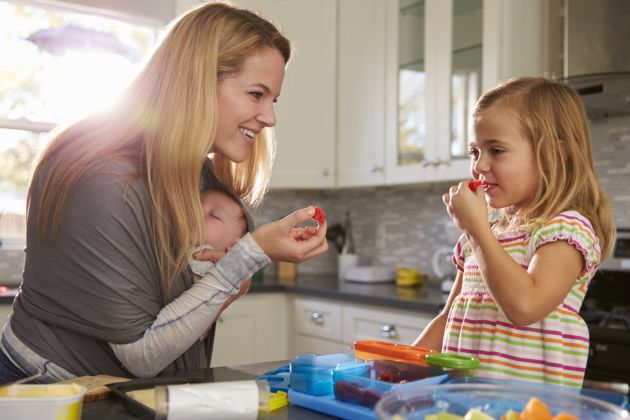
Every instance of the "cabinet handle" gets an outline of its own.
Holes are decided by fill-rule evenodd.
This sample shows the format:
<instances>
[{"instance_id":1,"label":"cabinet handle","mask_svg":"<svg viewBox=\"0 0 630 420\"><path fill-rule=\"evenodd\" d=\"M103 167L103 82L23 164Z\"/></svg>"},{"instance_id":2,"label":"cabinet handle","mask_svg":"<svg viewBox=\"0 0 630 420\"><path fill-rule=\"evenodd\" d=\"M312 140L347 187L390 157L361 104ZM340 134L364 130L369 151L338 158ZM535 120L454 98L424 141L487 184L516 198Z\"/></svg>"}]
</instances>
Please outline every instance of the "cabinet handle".
<instances>
[{"instance_id":1,"label":"cabinet handle","mask_svg":"<svg viewBox=\"0 0 630 420\"><path fill-rule=\"evenodd\" d=\"M316 311L313 311L311 314L311 322L317 325L320 325L324 323L324 318L322 314Z\"/></svg>"},{"instance_id":2,"label":"cabinet handle","mask_svg":"<svg viewBox=\"0 0 630 420\"><path fill-rule=\"evenodd\" d=\"M439 158L435 160L423 160L422 162L422 166L425 167L434 166L432 167L437 167L441 165L446 163L446 161L441 159L442 158Z\"/></svg>"},{"instance_id":3,"label":"cabinet handle","mask_svg":"<svg viewBox=\"0 0 630 420\"><path fill-rule=\"evenodd\" d=\"M379 165L373 164L373 166L371 170L371 173L382 173L383 171L383 167Z\"/></svg>"},{"instance_id":4,"label":"cabinet handle","mask_svg":"<svg viewBox=\"0 0 630 420\"><path fill-rule=\"evenodd\" d=\"M219 316L217 320L217 323L222 323L224 322L224 318L221 316Z\"/></svg>"},{"instance_id":5,"label":"cabinet handle","mask_svg":"<svg viewBox=\"0 0 630 420\"><path fill-rule=\"evenodd\" d=\"M395 325L391 324L386 324L382 326L381 331L381 336L388 338L395 338L398 336Z\"/></svg>"},{"instance_id":6,"label":"cabinet handle","mask_svg":"<svg viewBox=\"0 0 630 420\"><path fill-rule=\"evenodd\" d=\"M328 170L327 168L322 171L323 178L324 177L328 177L330 174L329 168Z\"/></svg>"}]
</instances>

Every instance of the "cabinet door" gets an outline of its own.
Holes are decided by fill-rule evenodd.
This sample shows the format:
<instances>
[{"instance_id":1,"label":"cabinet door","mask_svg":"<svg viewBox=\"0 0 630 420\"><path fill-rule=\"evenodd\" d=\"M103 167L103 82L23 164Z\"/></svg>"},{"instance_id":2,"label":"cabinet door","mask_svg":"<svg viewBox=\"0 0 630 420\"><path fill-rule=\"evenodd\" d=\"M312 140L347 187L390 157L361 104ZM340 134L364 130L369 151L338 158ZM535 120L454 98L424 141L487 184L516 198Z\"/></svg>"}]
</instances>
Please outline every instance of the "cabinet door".
<instances>
[{"instance_id":1,"label":"cabinet door","mask_svg":"<svg viewBox=\"0 0 630 420\"><path fill-rule=\"evenodd\" d=\"M257 294L242 296L229 306L218 319L213 351L211 366L220 366L253 363L288 359L289 355L288 332L288 306L286 294Z\"/></svg>"},{"instance_id":2,"label":"cabinet door","mask_svg":"<svg viewBox=\"0 0 630 420\"><path fill-rule=\"evenodd\" d=\"M334 341L300 335L296 335L294 338L294 351L295 355L304 354L310 354L323 355L337 353L353 354L354 351L347 345Z\"/></svg>"},{"instance_id":3,"label":"cabinet door","mask_svg":"<svg viewBox=\"0 0 630 420\"><path fill-rule=\"evenodd\" d=\"M341 304L327 301L298 298L295 298L293 306L294 314L294 326L296 334L305 335L322 338L333 341L341 342Z\"/></svg>"},{"instance_id":4,"label":"cabinet door","mask_svg":"<svg viewBox=\"0 0 630 420\"><path fill-rule=\"evenodd\" d=\"M451 155L452 123L451 114L452 91L451 87L454 40L453 27L456 13L467 8L462 4L454 4L454 0L400 0L388 2L388 70L387 74L386 183L392 184L454 180L468 177L468 160L463 154ZM473 27L467 31L469 25L479 25L477 21L458 19L456 36L476 33ZM470 0L469 8L482 7L481 1ZM482 40L474 40L474 45L480 44Z\"/></svg>"},{"instance_id":5,"label":"cabinet door","mask_svg":"<svg viewBox=\"0 0 630 420\"><path fill-rule=\"evenodd\" d=\"M399 311L387 308L379 309L373 307L369 307L354 305L344 305L343 312L343 337L345 342L350 343L360 340L374 340L385 341L404 344L411 344L434 317L430 314L418 313L407 311Z\"/></svg>"},{"instance_id":6,"label":"cabinet door","mask_svg":"<svg viewBox=\"0 0 630 420\"><path fill-rule=\"evenodd\" d=\"M338 65L338 113L337 136L337 186L346 187L380 185L384 182L385 109L386 29L386 8L388 0L342 0L339 4Z\"/></svg>"},{"instance_id":7,"label":"cabinet door","mask_svg":"<svg viewBox=\"0 0 630 420\"><path fill-rule=\"evenodd\" d=\"M334 187L335 177L335 127L336 27L337 0L236 0L236 4L258 11L279 26L283 32L292 43L293 54L286 73L281 94L276 107L277 125L276 129L277 147L271 182L271 188L325 188Z\"/></svg>"}]
</instances>

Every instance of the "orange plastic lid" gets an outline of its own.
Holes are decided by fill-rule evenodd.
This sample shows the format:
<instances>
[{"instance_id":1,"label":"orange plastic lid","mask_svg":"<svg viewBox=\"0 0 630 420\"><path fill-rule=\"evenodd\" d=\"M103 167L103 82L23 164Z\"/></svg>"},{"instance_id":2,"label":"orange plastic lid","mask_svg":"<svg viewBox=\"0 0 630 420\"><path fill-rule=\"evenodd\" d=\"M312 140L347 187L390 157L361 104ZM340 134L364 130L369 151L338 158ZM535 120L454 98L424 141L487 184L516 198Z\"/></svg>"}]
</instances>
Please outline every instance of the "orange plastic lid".
<instances>
[{"instance_id":1,"label":"orange plastic lid","mask_svg":"<svg viewBox=\"0 0 630 420\"><path fill-rule=\"evenodd\" d=\"M415 361L424 361L425 356L430 353L434 353L436 351L430 349L408 345L379 341L356 341L353 345L353 349L356 351L368 352L374 354L381 355L402 360Z\"/></svg>"}]
</instances>

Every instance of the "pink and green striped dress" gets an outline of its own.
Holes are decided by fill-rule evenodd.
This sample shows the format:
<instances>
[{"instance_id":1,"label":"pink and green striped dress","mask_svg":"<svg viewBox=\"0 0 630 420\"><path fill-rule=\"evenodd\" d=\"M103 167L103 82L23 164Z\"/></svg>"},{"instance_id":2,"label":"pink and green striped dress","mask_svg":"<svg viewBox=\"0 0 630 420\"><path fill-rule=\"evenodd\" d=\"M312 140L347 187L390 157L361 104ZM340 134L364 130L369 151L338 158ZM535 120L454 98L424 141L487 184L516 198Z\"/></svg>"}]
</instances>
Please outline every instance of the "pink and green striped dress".
<instances>
[{"instance_id":1,"label":"pink and green striped dress","mask_svg":"<svg viewBox=\"0 0 630 420\"><path fill-rule=\"evenodd\" d=\"M562 240L574 246L584 256L585 268L561 304L541 321L522 327L512 324L499 309L488 291L479 270L477 260L463 235L455 247L453 261L463 273L462 292L456 297L450 310L444 336L442 351L473 356L481 360L477 375L484 378L538 382L577 387L581 386L588 356L589 334L586 324L578 314L590 281L601 259L599 242L589 220L576 211L567 211L557 215L543 226L532 232L510 231L499 233L497 237L502 247L526 270L538 247L550 242Z\"/></svg>"}]
</instances>

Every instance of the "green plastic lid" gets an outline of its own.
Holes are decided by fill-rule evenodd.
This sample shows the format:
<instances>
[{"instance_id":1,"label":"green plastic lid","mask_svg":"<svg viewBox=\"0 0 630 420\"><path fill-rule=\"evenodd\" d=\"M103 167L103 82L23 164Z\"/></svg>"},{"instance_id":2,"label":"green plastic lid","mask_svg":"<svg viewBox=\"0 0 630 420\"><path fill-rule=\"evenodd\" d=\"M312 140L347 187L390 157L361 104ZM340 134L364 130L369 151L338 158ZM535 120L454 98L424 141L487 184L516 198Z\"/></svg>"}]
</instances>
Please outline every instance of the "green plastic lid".
<instances>
[{"instance_id":1,"label":"green plastic lid","mask_svg":"<svg viewBox=\"0 0 630 420\"><path fill-rule=\"evenodd\" d=\"M473 369L479 367L479 360L473 357L450 353L430 353L425 356L426 363L432 366L456 369Z\"/></svg>"}]
</instances>

